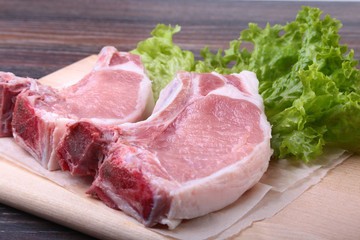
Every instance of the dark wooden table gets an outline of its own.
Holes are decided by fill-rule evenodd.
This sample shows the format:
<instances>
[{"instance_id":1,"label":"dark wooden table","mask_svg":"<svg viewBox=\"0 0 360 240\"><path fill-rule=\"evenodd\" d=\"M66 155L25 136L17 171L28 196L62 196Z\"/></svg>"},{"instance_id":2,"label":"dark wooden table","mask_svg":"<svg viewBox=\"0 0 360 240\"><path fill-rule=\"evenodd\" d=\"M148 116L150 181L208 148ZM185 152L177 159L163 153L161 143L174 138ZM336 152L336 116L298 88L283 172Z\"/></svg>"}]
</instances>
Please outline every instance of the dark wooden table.
<instances>
[{"instance_id":1,"label":"dark wooden table","mask_svg":"<svg viewBox=\"0 0 360 240\"><path fill-rule=\"evenodd\" d=\"M229 41L237 38L240 31L246 28L249 22L257 22L261 28L268 22L272 25L293 21L298 10L304 5L320 8L324 13L341 20L344 26L340 31L342 38L341 43L347 43L348 47L355 50L355 58L360 59L360 2L316 2L230 1L206 1L180 0L170 1L162 0L154 1L82 0L60 1L34 0L0 0L0 71L8 71L20 76L29 76L35 78L39 78L92 54L96 54L104 45L113 45L122 51L127 51L136 47L136 43L146 38L157 23L172 24L178 24L182 26L182 32L175 37L175 42L183 48L193 51L198 58L202 47L209 45L210 49L227 48ZM91 237L4 205L0 205L0 239L91 239Z\"/></svg>"}]
</instances>

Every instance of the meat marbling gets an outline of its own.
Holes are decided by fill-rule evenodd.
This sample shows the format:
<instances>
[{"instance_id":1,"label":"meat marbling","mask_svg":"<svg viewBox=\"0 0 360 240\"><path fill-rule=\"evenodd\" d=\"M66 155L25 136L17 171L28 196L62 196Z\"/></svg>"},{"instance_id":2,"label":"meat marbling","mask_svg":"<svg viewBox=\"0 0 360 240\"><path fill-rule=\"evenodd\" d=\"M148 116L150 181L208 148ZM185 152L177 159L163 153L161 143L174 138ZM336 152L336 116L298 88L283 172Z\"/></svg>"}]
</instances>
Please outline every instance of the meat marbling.
<instances>
[{"instance_id":1,"label":"meat marbling","mask_svg":"<svg viewBox=\"0 0 360 240\"><path fill-rule=\"evenodd\" d=\"M144 121L136 123L125 123L114 128L104 156L104 160L88 193L103 200L108 206L122 210L147 226L152 226L159 223L174 227L180 220L194 218L222 208L237 200L243 193L257 183L267 168L272 152L270 147L271 129L264 113L263 101L258 92L258 82L254 73L243 70L240 74L224 75L213 73L200 74L196 73L179 72L175 78L161 93L152 115ZM86 137L85 131L90 127L84 122L77 124L80 136ZM101 134L105 132L96 128ZM102 134L99 138L104 139Z\"/></svg>"},{"instance_id":2,"label":"meat marbling","mask_svg":"<svg viewBox=\"0 0 360 240\"><path fill-rule=\"evenodd\" d=\"M131 53L119 52L113 47L104 47L101 52L93 70L82 79L73 85L57 89L42 85L38 85L37 89L29 89L22 92L18 95L14 111L12 124L14 139L35 157L46 169L55 170L59 168L58 160L54 150L63 136L69 124L80 120L84 120L102 125L116 125L126 122L135 122L144 119L151 113L153 106L153 99L150 80L145 73L140 57Z\"/></svg>"}]
</instances>

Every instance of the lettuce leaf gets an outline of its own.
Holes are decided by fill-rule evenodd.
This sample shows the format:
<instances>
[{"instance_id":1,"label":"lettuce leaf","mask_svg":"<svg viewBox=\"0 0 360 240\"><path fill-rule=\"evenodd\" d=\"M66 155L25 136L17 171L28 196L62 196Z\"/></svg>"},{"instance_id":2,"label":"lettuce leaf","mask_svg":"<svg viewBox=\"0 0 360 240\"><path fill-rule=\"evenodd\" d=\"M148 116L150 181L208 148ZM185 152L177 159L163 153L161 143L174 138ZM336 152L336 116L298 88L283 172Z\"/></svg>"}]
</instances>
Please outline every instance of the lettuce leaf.
<instances>
[{"instance_id":1,"label":"lettuce leaf","mask_svg":"<svg viewBox=\"0 0 360 240\"><path fill-rule=\"evenodd\" d=\"M173 29L171 25L167 26L163 24L158 24L156 28L151 33L152 37L138 43L137 48L130 52L141 56L143 63L152 82L152 87L155 101L158 99L160 91L173 79L176 72L181 70L184 71L192 71L195 65L195 61L193 53L189 51L183 51L180 47L173 44L172 38L175 33L179 32L181 28L177 24Z\"/></svg>"},{"instance_id":2,"label":"lettuce leaf","mask_svg":"<svg viewBox=\"0 0 360 240\"><path fill-rule=\"evenodd\" d=\"M212 54L207 47L200 52L204 60L196 63L195 71L200 72L215 71L226 74L249 70L256 73L260 83L259 91L264 100L266 114L272 126L272 146L274 150L274 156L279 158L292 157L308 162L320 155L325 144L344 148L351 151L360 152L360 94L359 90L360 82L360 72L355 67L359 62L353 59L353 50L346 54L348 46L339 44L340 37L337 33L341 26L340 21L333 19L328 15L321 19L322 12L316 8L304 7L299 12L295 21L282 26L276 25L272 27L268 24L263 30L255 24L250 22L249 28L241 32L239 39L231 42L229 49L225 50L223 55L221 48L216 54ZM253 50L239 49L240 45L243 41L253 43ZM236 63L231 67L227 67L232 61Z\"/></svg>"},{"instance_id":3,"label":"lettuce leaf","mask_svg":"<svg viewBox=\"0 0 360 240\"><path fill-rule=\"evenodd\" d=\"M195 61L192 53L184 50L173 44L172 38L174 34L180 31L179 25L174 28L160 24L152 32L153 37L139 43L133 53L141 55L145 66L152 80L155 99L157 99L160 91L172 80L176 71L210 72L215 71L224 74L238 73L245 69L255 72L259 80L259 91L264 100L265 112L272 126L272 137L271 144L276 158L294 157L307 163L321 155L325 145L343 148L355 152L360 152L360 71L356 68L358 61L353 58L353 50L349 51L346 45L339 45L340 37L338 31L342 26L340 21L332 18L328 15L321 19L322 11L316 8L304 7L298 13L295 21L283 25L266 26L263 30L254 23L250 23L249 28L242 31L239 38L230 42L228 50L219 49L214 55L207 46L200 53L203 60ZM241 44L246 42L252 44L252 49L241 48Z\"/></svg>"}]
</instances>

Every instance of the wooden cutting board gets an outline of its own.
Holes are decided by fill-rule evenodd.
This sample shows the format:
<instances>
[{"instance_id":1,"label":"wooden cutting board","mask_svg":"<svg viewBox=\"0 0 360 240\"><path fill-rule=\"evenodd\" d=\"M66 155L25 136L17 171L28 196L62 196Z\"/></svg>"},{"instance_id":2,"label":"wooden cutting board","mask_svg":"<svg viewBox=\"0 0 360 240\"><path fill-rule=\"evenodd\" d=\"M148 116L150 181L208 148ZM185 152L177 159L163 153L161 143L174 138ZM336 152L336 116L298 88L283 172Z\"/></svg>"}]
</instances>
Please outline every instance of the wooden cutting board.
<instances>
[{"instance_id":1,"label":"wooden cutting board","mask_svg":"<svg viewBox=\"0 0 360 240\"><path fill-rule=\"evenodd\" d=\"M233 239L360 239L360 156L353 156L329 172L322 181L308 190L284 209L271 218L257 222L237 235ZM109 208L99 213L97 206L102 203L96 200L77 195L48 180L13 164L4 159L0 159L0 202L36 215L99 238L116 239L166 239L166 238L141 226L125 215L118 211L119 219L115 222L103 223L107 220L106 215L116 211ZM40 79L42 83L58 87L80 79L83 75L91 70L98 56L91 56ZM114 233L121 229L121 235Z\"/></svg>"}]
</instances>

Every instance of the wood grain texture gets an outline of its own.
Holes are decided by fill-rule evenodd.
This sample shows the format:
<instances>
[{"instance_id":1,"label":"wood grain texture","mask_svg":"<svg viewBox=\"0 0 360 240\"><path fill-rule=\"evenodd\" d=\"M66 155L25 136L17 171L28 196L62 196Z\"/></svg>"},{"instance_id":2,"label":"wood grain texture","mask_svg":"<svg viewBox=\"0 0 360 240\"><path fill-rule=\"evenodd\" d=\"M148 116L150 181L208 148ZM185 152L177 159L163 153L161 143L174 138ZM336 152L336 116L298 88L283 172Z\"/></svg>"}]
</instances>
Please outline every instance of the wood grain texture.
<instances>
[{"instance_id":1,"label":"wood grain texture","mask_svg":"<svg viewBox=\"0 0 360 240\"><path fill-rule=\"evenodd\" d=\"M60 225L57 225L51 222L33 215L25 213L17 209L6 206L7 205L0 204L0 234L2 239L22 240L25 236L27 240L28 239L36 239L40 240L57 239L89 240L94 239L94 238L83 234Z\"/></svg>"},{"instance_id":2,"label":"wood grain texture","mask_svg":"<svg viewBox=\"0 0 360 240\"><path fill-rule=\"evenodd\" d=\"M294 19L297 12L303 4L320 8L324 13L341 20L344 27L340 30L341 41L355 50L355 58L360 59L360 2L354 2L275 2L230 1L203 0L199 1L187 0L128 1L118 0L95 1L85 0L55 1L39 0L0 0L0 70L13 72L18 75L39 78L92 54L96 54L104 45L113 45L124 52L135 48L138 42L148 37L151 30L159 23L182 25L182 32L175 37L175 42L183 48L194 51L197 58L202 47L209 45L210 49L226 48L229 41L238 37L240 31L246 28L249 22L257 22L261 28L268 22L272 25L285 23ZM359 194L359 176L347 171L355 166L347 160L341 167L355 183L347 187L342 184L343 175L337 176L337 171L333 171L320 183L309 190L287 208L271 219L254 224L251 231L245 231L237 237L244 239L269 237L270 230L284 218L293 227L295 238L297 222L303 222L309 234L317 227L322 227L324 223L321 219L327 219L326 208L335 203L350 207L358 203L360 196L351 193ZM0 238L12 239L89 239L89 237L5 206L0 206ZM318 213L306 212L307 218L297 219L297 213L304 211L303 200L311 205L317 196L321 199L314 204L320 209ZM326 193L321 191L322 187L334 192L339 192L338 199L330 199ZM352 222L359 224L360 211L353 211ZM341 223L349 218L339 215L339 225L336 230L341 229ZM280 231L272 234L273 238L282 238ZM336 239L335 234L331 236L324 234L323 238ZM284 224L284 233L289 226ZM25 229L35 229L32 233Z\"/></svg>"},{"instance_id":3,"label":"wood grain texture","mask_svg":"<svg viewBox=\"0 0 360 240\"><path fill-rule=\"evenodd\" d=\"M178 24L182 26L182 32L175 37L175 42L185 49L193 50L198 57L200 49L208 44L211 49L226 48L229 41L237 38L240 31L246 28L249 22L256 22L263 28L268 21L271 25L278 24L284 24L289 21L293 21L297 12L304 3L300 2L278 2L222 1L163 0L151 1L142 0L136 1L122 1L114 0L98 1L81 0L61 1L31 0L0 0L0 65L2 70L13 72L19 75L30 75L35 79L46 75L98 51L105 45L115 45L119 50L126 51L135 48L138 42L148 37L151 31L158 23L171 24ZM350 48L355 48L356 58L360 57L360 49L359 38L360 30L358 26L360 19L359 15L360 3L312 2L307 2L306 5L318 7L331 16L342 20L344 26L340 31L343 41L347 43Z\"/></svg>"},{"instance_id":4,"label":"wood grain texture","mask_svg":"<svg viewBox=\"0 0 360 240\"><path fill-rule=\"evenodd\" d=\"M284 239L302 240L305 239L342 239L351 240L360 238L360 156L355 155L345 161L327 174L321 182L312 187L276 215L269 219L255 223L249 228L239 234L235 239L265 239L269 240Z\"/></svg>"}]
</instances>

